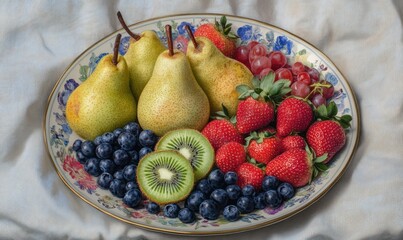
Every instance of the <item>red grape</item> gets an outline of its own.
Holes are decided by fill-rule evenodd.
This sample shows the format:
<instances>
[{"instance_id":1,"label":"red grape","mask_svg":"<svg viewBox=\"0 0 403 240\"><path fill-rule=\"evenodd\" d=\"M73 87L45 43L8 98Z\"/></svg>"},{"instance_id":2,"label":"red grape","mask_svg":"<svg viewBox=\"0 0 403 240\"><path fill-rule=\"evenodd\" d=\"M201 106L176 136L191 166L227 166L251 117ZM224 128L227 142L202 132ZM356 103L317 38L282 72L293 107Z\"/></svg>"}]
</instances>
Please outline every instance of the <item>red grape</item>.
<instances>
[{"instance_id":1,"label":"red grape","mask_svg":"<svg viewBox=\"0 0 403 240\"><path fill-rule=\"evenodd\" d=\"M312 83L313 82L318 82L320 79L320 75L319 71L314 68L310 68L308 69L307 70L308 74L310 75Z\"/></svg>"},{"instance_id":2,"label":"red grape","mask_svg":"<svg viewBox=\"0 0 403 240\"><path fill-rule=\"evenodd\" d=\"M244 46L239 46L236 50L235 59L237 60L245 65L250 68L249 57L249 51L248 47L243 45Z\"/></svg>"},{"instance_id":3,"label":"red grape","mask_svg":"<svg viewBox=\"0 0 403 240\"><path fill-rule=\"evenodd\" d=\"M305 72L305 66L300 62L295 62L292 66L292 72L294 75L298 75L301 72Z\"/></svg>"},{"instance_id":4,"label":"red grape","mask_svg":"<svg viewBox=\"0 0 403 240\"><path fill-rule=\"evenodd\" d=\"M274 71L270 68L264 68L264 69L260 71L259 76L260 80L261 79L265 76L269 74L271 72L272 72Z\"/></svg>"},{"instance_id":5,"label":"red grape","mask_svg":"<svg viewBox=\"0 0 403 240\"><path fill-rule=\"evenodd\" d=\"M254 75L256 75L260 74L261 71L266 68L270 68L271 67L270 64L268 57L262 56L258 57L251 63L251 70Z\"/></svg>"},{"instance_id":6,"label":"red grape","mask_svg":"<svg viewBox=\"0 0 403 240\"><path fill-rule=\"evenodd\" d=\"M260 43L256 41L250 41L247 45L248 50L250 50L256 45Z\"/></svg>"},{"instance_id":7,"label":"red grape","mask_svg":"<svg viewBox=\"0 0 403 240\"><path fill-rule=\"evenodd\" d=\"M322 92L323 96L325 99L329 99L333 96L334 92L334 86L332 85L328 82L324 80L320 83L331 85L330 87L322 87Z\"/></svg>"},{"instance_id":8,"label":"red grape","mask_svg":"<svg viewBox=\"0 0 403 240\"><path fill-rule=\"evenodd\" d=\"M292 84L293 81L293 77L292 72L288 69L284 68L280 68L275 71L275 80L283 79L287 79L291 81Z\"/></svg>"},{"instance_id":9,"label":"red grape","mask_svg":"<svg viewBox=\"0 0 403 240\"><path fill-rule=\"evenodd\" d=\"M311 98L311 101L314 105L315 106L317 107L321 105L326 103L326 100L322 94L318 93L314 94Z\"/></svg>"},{"instance_id":10,"label":"red grape","mask_svg":"<svg viewBox=\"0 0 403 240\"><path fill-rule=\"evenodd\" d=\"M299 81L303 82L308 85L310 85L312 83L311 80L310 75L306 72L300 72L297 76L297 81Z\"/></svg>"},{"instance_id":11,"label":"red grape","mask_svg":"<svg viewBox=\"0 0 403 240\"><path fill-rule=\"evenodd\" d=\"M268 52L267 47L263 44L258 43L250 50L249 55L249 61L252 66L252 62L257 58L262 56L266 56Z\"/></svg>"},{"instance_id":12,"label":"red grape","mask_svg":"<svg viewBox=\"0 0 403 240\"><path fill-rule=\"evenodd\" d=\"M302 82L296 81L291 86L291 94L299 97L304 98L308 96L311 90L309 86L309 85L306 84Z\"/></svg>"},{"instance_id":13,"label":"red grape","mask_svg":"<svg viewBox=\"0 0 403 240\"><path fill-rule=\"evenodd\" d=\"M270 60L271 64L271 66L274 71L285 66L287 62L286 56L280 51L271 51L268 56Z\"/></svg>"}]
</instances>

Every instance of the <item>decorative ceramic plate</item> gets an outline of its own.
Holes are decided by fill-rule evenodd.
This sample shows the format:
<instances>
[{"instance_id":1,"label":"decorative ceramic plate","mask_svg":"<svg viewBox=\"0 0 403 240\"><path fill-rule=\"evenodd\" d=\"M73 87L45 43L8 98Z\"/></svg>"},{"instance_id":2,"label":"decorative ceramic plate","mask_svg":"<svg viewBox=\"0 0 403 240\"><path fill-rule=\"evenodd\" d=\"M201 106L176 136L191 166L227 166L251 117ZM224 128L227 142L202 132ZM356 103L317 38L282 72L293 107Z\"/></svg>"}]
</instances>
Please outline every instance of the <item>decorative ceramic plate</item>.
<instances>
[{"instance_id":1,"label":"decorative ceramic plate","mask_svg":"<svg viewBox=\"0 0 403 240\"><path fill-rule=\"evenodd\" d=\"M77 160L72 148L73 141L80 137L72 130L66 120L65 113L66 102L71 92L91 74L102 56L113 51L113 45L117 32L123 35L119 50L120 54L124 55L128 47L129 37L123 29L113 33L94 44L75 59L56 83L49 97L44 122L44 140L54 166L62 181L80 198L97 209L115 218L131 224L151 230L169 233L197 235L227 234L250 230L266 226L281 221L302 211L322 197L341 177L352 159L358 144L360 128L360 119L358 107L353 91L346 80L329 58L313 46L300 38L280 28L265 23L250 19L233 16L227 16L228 22L233 23L233 30L240 38L237 44L247 44L250 40L258 41L267 45L269 50L281 50L287 57L289 63L299 61L320 71L321 77L334 85L335 93L333 99L339 110L338 114L350 114L353 119L350 128L347 133L347 144L335 157L331 162L329 170L323 173L310 184L298 190L293 198L287 201L278 209L267 208L242 215L240 220L233 222L228 222L221 216L218 220L210 221L200 218L192 224L184 224L178 219L165 218L162 213L157 215L148 213L145 208L133 209L124 205L121 199L115 197L108 191L97 187L96 178L86 173L83 167ZM203 23L214 22L215 18L219 19L222 15L208 14L190 14L188 15L170 16L147 20L130 26L133 32L139 33L145 30L155 30L162 41L166 43L164 28L165 24L171 24L173 31L174 46L181 50L185 50L188 39L184 26L188 23L195 29Z\"/></svg>"}]
</instances>

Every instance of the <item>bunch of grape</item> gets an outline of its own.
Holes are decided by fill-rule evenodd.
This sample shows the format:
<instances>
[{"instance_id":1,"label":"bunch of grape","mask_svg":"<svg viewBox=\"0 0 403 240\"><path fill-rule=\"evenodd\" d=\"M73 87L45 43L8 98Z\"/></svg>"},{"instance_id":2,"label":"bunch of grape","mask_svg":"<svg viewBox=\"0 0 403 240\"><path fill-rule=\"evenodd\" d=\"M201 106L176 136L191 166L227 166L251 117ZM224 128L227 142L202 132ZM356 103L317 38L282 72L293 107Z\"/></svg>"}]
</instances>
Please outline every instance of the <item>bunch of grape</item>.
<instances>
[{"instance_id":1,"label":"bunch of grape","mask_svg":"<svg viewBox=\"0 0 403 240\"><path fill-rule=\"evenodd\" d=\"M266 45L255 41L251 41L246 45L242 45L237 48L236 51L235 59L241 62L250 69L253 74L261 79L269 73L274 71L275 75L275 80L282 79L288 79L291 83L292 90L291 94L299 97L308 99L316 106L323 104L333 96L334 88L330 83L320 78L320 73L317 69L306 66L300 62L296 62L291 65L290 66L283 52L279 51L269 51Z\"/></svg>"},{"instance_id":2,"label":"bunch of grape","mask_svg":"<svg viewBox=\"0 0 403 240\"><path fill-rule=\"evenodd\" d=\"M122 128L118 128L111 132L106 132L100 136L96 137L94 141L77 139L73 144L72 148L76 155L78 161L83 164L86 172L97 178L97 183L100 188L109 190L115 196L121 198L129 206L134 207L140 203L141 199L141 193L136 181L136 170L139 160L145 155L153 151L155 145L159 138L150 130L142 130L137 122L130 122Z\"/></svg>"}]
</instances>

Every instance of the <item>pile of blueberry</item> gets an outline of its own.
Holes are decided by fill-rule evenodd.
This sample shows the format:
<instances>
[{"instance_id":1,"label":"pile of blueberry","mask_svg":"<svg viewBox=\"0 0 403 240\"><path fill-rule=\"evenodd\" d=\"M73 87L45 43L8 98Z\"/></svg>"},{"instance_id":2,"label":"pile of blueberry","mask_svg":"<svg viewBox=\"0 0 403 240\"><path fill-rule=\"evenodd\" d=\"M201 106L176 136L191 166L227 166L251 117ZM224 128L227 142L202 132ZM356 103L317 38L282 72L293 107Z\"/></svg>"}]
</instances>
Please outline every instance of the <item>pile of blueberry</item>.
<instances>
[{"instance_id":1,"label":"pile of blueberry","mask_svg":"<svg viewBox=\"0 0 403 240\"><path fill-rule=\"evenodd\" d=\"M163 210L166 217L173 218L178 217L183 223L190 223L196 220L195 213L199 213L200 216L208 220L216 220L221 214L229 221L235 221L239 219L241 214L246 214L258 209L263 209L267 207L276 208L280 207L283 202L293 197L295 193L293 186L285 182L280 182L275 176L266 176L262 183L261 190L257 190L251 185L247 185L241 188L236 184L238 175L234 172L228 172L224 174L221 170L215 169L209 174L207 178L200 180L197 184L195 189L188 197L185 202L185 206L181 209L179 205L175 203L166 205ZM156 214L156 211L150 211L150 204L147 207L148 211ZM157 209L153 206L152 210ZM155 203L150 203L155 206Z\"/></svg>"},{"instance_id":2,"label":"pile of blueberry","mask_svg":"<svg viewBox=\"0 0 403 240\"><path fill-rule=\"evenodd\" d=\"M154 147L159 138L150 130L142 130L137 122L130 122L122 128L118 128L111 132L107 132L97 137L92 141L87 140L83 141L78 139L74 142L72 148L76 155L79 162L84 165L84 169L92 176L98 177L97 182L100 188L109 190L115 197L123 198L123 202L130 207L136 207L142 200L142 196L136 181L136 170L139 160L145 155L153 151Z\"/></svg>"}]
</instances>

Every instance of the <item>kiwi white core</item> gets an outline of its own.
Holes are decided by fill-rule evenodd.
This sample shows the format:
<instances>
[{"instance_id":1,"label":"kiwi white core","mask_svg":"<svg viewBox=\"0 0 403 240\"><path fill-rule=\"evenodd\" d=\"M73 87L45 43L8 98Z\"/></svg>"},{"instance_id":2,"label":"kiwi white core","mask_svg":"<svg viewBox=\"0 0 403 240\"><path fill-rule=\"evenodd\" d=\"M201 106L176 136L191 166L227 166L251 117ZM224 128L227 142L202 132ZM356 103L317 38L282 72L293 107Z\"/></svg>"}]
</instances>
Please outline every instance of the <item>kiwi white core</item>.
<instances>
[{"instance_id":1,"label":"kiwi white core","mask_svg":"<svg viewBox=\"0 0 403 240\"><path fill-rule=\"evenodd\" d=\"M165 168L159 168L158 171L159 176L161 180L172 180L172 177L176 174L171 171Z\"/></svg>"}]
</instances>

